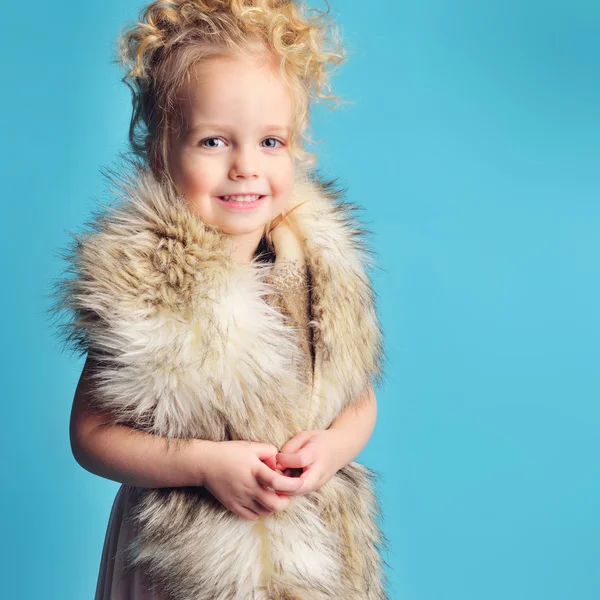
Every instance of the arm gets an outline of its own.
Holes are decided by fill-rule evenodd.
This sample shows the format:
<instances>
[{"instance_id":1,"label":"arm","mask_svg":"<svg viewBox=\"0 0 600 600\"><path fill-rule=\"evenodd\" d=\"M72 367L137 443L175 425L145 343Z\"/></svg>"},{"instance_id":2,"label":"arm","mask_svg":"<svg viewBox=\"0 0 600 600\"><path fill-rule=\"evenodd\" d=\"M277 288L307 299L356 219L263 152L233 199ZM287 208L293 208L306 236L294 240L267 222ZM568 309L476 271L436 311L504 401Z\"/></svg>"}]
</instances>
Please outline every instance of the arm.
<instances>
[{"instance_id":1,"label":"arm","mask_svg":"<svg viewBox=\"0 0 600 600\"><path fill-rule=\"evenodd\" d=\"M75 392L70 422L70 441L74 457L81 466L90 472L105 478L137 487L155 488L160 487L203 486L203 475L210 461L215 442L197 439L183 440L176 444L170 443L168 447L166 438L137 430L125 425L107 425L106 415L90 408L92 385L89 375L93 360L88 356Z\"/></svg>"},{"instance_id":2,"label":"arm","mask_svg":"<svg viewBox=\"0 0 600 600\"><path fill-rule=\"evenodd\" d=\"M241 517L254 520L260 516L284 509L291 501L279 492L295 492L299 487L299 480L279 474L265 463L274 459L277 448L267 443L238 440L218 442L200 439L172 440L154 434L142 432L126 425L108 424L107 415L91 408L90 400L93 389L90 371L92 361L88 355L75 395L70 424L71 447L76 461L88 471L103 477L137 487L150 488L173 487L204 487L227 508Z\"/></svg>"},{"instance_id":3,"label":"arm","mask_svg":"<svg viewBox=\"0 0 600 600\"><path fill-rule=\"evenodd\" d=\"M377 404L374 390L371 383L359 398L356 405L350 406L343 410L337 418L327 429L337 451L338 463L340 469L355 459L367 443L373 432L377 415Z\"/></svg>"}]
</instances>

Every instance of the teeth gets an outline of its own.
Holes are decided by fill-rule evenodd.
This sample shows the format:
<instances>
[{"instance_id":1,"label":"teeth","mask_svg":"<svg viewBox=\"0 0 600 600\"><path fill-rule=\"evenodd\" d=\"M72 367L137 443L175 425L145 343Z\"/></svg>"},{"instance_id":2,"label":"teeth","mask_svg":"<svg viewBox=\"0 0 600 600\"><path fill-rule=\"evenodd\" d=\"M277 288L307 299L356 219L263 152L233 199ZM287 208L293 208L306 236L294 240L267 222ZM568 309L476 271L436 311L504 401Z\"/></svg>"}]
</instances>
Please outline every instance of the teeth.
<instances>
[{"instance_id":1,"label":"teeth","mask_svg":"<svg viewBox=\"0 0 600 600\"><path fill-rule=\"evenodd\" d=\"M250 202L258 200L260 197L260 195L234 195L232 196L228 195L226 196L222 196L220 197L227 201L232 200L239 202Z\"/></svg>"}]
</instances>

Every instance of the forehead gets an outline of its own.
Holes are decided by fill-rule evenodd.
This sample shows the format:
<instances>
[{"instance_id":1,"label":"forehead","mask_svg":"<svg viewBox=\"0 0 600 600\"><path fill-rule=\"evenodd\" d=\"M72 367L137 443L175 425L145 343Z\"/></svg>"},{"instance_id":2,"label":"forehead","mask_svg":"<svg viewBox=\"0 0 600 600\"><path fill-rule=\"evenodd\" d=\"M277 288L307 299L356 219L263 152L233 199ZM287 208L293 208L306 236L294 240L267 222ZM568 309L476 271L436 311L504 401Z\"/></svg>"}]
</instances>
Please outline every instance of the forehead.
<instances>
[{"instance_id":1,"label":"forehead","mask_svg":"<svg viewBox=\"0 0 600 600\"><path fill-rule=\"evenodd\" d=\"M291 127L293 116L293 102L288 84L278 71L277 65L267 58L237 57L210 58L195 65L178 95L178 102L187 130L192 130L202 125L216 124L238 130L248 130L268 126Z\"/></svg>"}]
</instances>

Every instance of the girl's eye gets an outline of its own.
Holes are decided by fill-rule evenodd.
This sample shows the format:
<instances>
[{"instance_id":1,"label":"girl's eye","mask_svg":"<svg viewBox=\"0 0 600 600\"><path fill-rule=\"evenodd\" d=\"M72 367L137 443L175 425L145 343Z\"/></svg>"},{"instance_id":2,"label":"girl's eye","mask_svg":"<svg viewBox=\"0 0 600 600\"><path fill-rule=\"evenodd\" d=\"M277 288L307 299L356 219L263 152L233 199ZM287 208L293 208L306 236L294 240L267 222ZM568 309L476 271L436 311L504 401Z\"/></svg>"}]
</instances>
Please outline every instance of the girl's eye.
<instances>
[{"instance_id":1,"label":"girl's eye","mask_svg":"<svg viewBox=\"0 0 600 600\"><path fill-rule=\"evenodd\" d=\"M275 138L267 138L263 141L267 141L270 140L277 143L281 145L283 145L281 141ZM267 148L275 148L278 146L274 145L268 145Z\"/></svg>"},{"instance_id":2,"label":"girl's eye","mask_svg":"<svg viewBox=\"0 0 600 600\"><path fill-rule=\"evenodd\" d=\"M219 147L219 146L211 144L206 146L206 142L212 142L216 141L218 142L222 142L223 141L219 138L208 138L206 139L201 141L200 144L201 146L209 148L215 148Z\"/></svg>"}]
</instances>

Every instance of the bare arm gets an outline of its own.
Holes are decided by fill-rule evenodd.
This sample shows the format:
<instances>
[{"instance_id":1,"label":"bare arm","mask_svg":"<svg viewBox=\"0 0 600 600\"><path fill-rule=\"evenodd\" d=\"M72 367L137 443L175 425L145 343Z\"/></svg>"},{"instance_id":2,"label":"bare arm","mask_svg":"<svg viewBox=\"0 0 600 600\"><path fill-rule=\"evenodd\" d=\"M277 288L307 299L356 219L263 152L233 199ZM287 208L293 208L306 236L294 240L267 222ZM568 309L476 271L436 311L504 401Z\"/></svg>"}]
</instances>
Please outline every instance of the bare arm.
<instances>
[{"instance_id":1,"label":"bare arm","mask_svg":"<svg viewBox=\"0 0 600 600\"><path fill-rule=\"evenodd\" d=\"M377 403L373 387L370 385L361 396L356 406L347 407L330 426L328 430L334 437L341 463L340 468L345 466L355 459L367 443L373 432L377 415Z\"/></svg>"},{"instance_id":2,"label":"bare arm","mask_svg":"<svg viewBox=\"0 0 600 600\"><path fill-rule=\"evenodd\" d=\"M295 492L301 484L298 478L287 477L275 471L274 466L267 466L266 462L273 462L278 448L268 443L239 440L218 442L199 439L180 440L167 444L167 438L139 431L126 425L109 424L106 414L92 409L90 401L93 393L93 381L90 377L93 361L88 355L75 394L70 423L70 439L74 457L83 468L99 476L137 487L152 488L189 486L196 487L203 486L226 507L243 518L254 520L260 516L285 509L291 498L278 492Z\"/></svg>"},{"instance_id":3,"label":"bare arm","mask_svg":"<svg viewBox=\"0 0 600 600\"><path fill-rule=\"evenodd\" d=\"M166 438L137 430L125 425L107 425L106 415L90 407L92 384L89 375L93 360L88 356L75 392L70 421L70 437L72 452L77 462L85 469L104 478L138 487L156 488L161 487L203 486L205 469L212 459L216 442L197 439L186 440L178 444L171 443L167 448Z\"/></svg>"}]
</instances>

